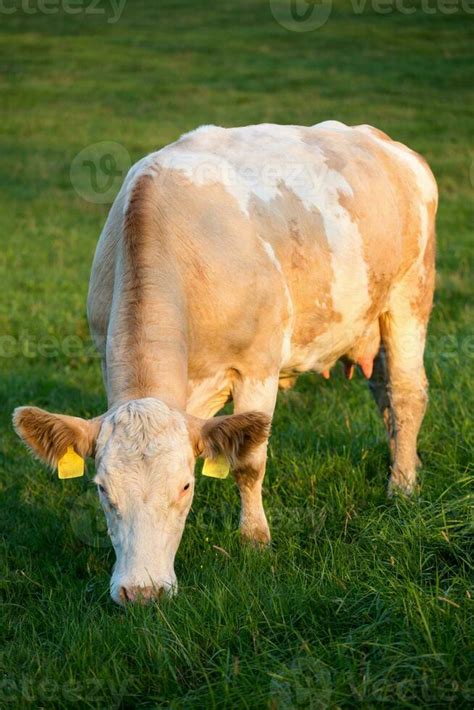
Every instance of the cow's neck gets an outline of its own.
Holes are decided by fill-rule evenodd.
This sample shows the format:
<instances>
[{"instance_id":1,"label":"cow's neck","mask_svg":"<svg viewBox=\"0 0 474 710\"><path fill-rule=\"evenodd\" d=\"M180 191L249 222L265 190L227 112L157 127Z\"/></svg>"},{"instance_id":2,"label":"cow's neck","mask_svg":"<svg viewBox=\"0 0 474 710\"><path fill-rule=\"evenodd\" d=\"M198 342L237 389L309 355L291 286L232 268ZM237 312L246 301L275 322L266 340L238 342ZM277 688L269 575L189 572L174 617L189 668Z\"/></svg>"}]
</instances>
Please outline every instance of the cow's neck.
<instances>
[{"instance_id":1,"label":"cow's neck","mask_svg":"<svg viewBox=\"0 0 474 710\"><path fill-rule=\"evenodd\" d=\"M125 217L122 243L116 269L113 301L107 339L106 373L109 404L146 397L158 397L170 406L185 409L187 396L187 365L188 361L186 305L181 284L180 270L172 249L163 237L156 214L156 201L151 180L144 176L135 185Z\"/></svg>"},{"instance_id":2,"label":"cow's neck","mask_svg":"<svg viewBox=\"0 0 474 710\"><path fill-rule=\"evenodd\" d=\"M129 309L121 305L118 326L112 328L108 337L107 348L106 375L109 406L133 399L148 397L156 397L165 402L168 406L185 410L187 395L187 345L184 324L179 322L179 314L174 313L163 304L151 303L149 310L146 303L141 302L146 316L133 319L126 313Z\"/></svg>"}]
</instances>

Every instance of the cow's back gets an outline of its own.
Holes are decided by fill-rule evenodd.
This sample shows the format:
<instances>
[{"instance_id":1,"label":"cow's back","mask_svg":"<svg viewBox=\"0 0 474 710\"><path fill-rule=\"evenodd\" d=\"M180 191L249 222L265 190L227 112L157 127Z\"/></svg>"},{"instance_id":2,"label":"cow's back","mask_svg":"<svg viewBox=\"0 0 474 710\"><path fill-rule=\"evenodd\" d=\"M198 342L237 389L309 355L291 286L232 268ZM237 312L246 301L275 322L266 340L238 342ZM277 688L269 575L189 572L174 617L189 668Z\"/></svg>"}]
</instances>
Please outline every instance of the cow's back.
<instances>
[{"instance_id":1,"label":"cow's back","mask_svg":"<svg viewBox=\"0 0 474 710\"><path fill-rule=\"evenodd\" d=\"M242 368L254 376L273 368L288 370L322 369L362 341L378 338L374 324L387 305L392 287L425 255L436 204L436 186L430 172L418 156L371 127L349 128L334 121L309 127L263 125L232 129L207 126L182 137L179 141L145 158L132 169L113 208L99 245L91 285L90 313L107 326L114 288L120 288L113 268L131 195L148 194L142 209L153 210L151 235L157 282L165 260L176 263L187 311L190 372L201 376L221 368Z\"/></svg>"}]
</instances>

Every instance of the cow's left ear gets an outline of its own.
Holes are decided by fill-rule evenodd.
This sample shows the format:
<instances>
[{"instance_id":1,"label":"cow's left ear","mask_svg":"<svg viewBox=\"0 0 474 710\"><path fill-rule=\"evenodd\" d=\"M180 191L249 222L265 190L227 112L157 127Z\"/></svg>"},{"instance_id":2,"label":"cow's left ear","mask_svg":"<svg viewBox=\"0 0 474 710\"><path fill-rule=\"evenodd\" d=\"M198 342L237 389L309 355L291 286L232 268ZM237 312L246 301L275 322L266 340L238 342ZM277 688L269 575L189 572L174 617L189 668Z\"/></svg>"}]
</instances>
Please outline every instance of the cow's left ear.
<instances>
[{"instance_id":1,"label":"cow's left ear","mask_svg":"<svg viewBox=\"0 0 474 710\"><path fill-rule=\"evenodd\" d=\"M36 456L54 468L58 461L66 452L69 446L84 458L93 455L95 450L95 444L100 428L100 418L89 420L71 416L51 413L36 407L18 407L13 414L13 425L17 434Z\"/></svg>"},{"instance_id":2,"label":"cow's left ear","mask_svg":"<svg viewBox=\"0 0 474 710\"><path fill-rule=\"evenodd\" d=\"M245 461L254 448L266 441L270 433L271 419L268 415L256 411L239 414L216 417L198 424L198 420L194 420L190 428L192 437L195 455L213 459L220 455L224 455L232 468L236 468Z\"/></svg>"}]
</instances>

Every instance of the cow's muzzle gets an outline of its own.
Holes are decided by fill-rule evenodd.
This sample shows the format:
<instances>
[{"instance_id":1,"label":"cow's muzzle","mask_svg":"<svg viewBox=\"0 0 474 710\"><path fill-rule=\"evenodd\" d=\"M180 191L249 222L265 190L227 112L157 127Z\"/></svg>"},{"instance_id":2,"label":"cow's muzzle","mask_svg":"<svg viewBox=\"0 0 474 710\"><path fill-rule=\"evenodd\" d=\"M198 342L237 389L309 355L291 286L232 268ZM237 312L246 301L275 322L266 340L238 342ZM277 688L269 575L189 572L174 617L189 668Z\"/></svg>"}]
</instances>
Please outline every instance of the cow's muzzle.
<instances>
[{"instance_id":1,"label":"cow's muzzle","mask_svg":"<svg viewBox=\"0 0 474 710\"><path fill-rule=\"evenodd\" d=\"M147 586L142 587L138 586L121 586L118 593L119 599L119 603L124 604L131 602L134 603L146 604L152 601L159 601L166 593L165 587Z\"/></svg>"}]
</instances>

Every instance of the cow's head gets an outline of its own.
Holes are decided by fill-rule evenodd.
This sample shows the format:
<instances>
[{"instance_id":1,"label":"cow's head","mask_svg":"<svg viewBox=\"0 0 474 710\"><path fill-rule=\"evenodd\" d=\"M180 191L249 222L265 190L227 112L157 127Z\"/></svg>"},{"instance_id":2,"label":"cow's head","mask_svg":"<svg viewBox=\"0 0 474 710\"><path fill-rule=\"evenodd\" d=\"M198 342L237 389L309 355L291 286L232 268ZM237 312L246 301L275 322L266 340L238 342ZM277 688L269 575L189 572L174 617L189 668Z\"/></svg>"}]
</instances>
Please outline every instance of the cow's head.
<instances>
[{"instance_id":1,"label":"cow's head","mask_svg":"<svg viewBox=\"0 0 474 710\"><path fill-rule=\"evenodd\" d=\"M208 420L201 420L170 408L157 398L147 398L127 402L92 420L50 413L34 407L19 407L14 414L14 428L21 438L40 459L54 467L70 445L83 457L95 455L96 467L95 481L107 520L109 533L116 553L116 562L111 581L111 596L119 603L138 600L143 601L176 591L177 585L174 569L174 560L194 495L194 465L196 456L214 457L222 453L234 469L243 463L254 448L264 442L268 435L270 422L266 415L256 412L219 417Z\"/></svg>"}]
</instances>

